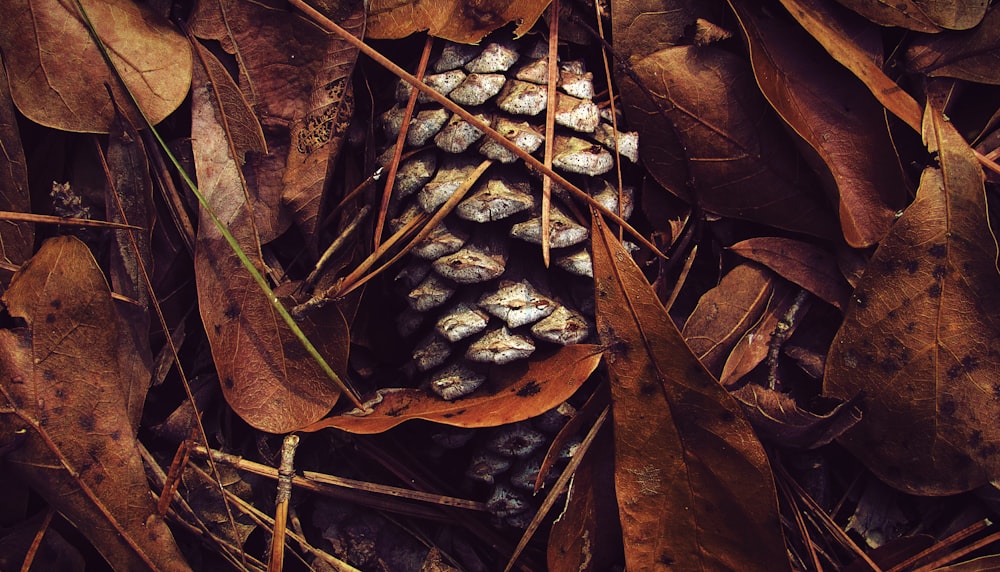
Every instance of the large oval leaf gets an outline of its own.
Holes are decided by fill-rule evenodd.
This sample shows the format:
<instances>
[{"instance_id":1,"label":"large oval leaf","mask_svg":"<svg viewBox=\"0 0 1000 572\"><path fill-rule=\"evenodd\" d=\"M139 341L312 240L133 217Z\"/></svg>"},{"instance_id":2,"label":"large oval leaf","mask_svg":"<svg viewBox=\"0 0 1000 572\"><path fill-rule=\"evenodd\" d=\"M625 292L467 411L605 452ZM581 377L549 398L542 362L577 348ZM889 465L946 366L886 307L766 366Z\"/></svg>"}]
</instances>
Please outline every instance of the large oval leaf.
<instances>
[{"instance_id":1,"label":"large oval leaf","mask_svg":"<svg viewBox=\"0 0 1000 572\"><path fill-rule=\"evenodd\" d=\"M927 108L924 135L929 148L938 154L941 169L926 168L915 200L876 251L850 302L845 320L833 344L826 366L825 391L836 398L851 399L864 392L864 419L840 440L880 478L900 489L916 494L951 494L975 488L1000 474L1000 426L996 422L1000 415L1000 307L996 302L1000 279L996 264L997 246L988 224L982 171L970 148L939 110Z\"/></svg>"}]
</instances>

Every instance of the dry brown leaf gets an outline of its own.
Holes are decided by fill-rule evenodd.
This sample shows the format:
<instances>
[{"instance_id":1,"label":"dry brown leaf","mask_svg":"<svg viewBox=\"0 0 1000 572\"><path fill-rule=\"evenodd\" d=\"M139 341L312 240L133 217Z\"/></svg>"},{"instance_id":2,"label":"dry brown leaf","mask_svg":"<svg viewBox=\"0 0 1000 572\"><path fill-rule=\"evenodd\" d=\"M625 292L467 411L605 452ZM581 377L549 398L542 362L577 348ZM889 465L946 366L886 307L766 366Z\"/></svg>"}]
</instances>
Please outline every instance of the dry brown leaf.
<instances>
[{"instance_id":1,"label":"dry brown leaf","mask_svg":"<svg viewBox=\"0 0 1000 572\"><path fill-rule=\"evenodd\" d=\"M730 250L746 258L763 264L780 276L804 288L821 299L840 309L844 308L851 292L851 288L841 273L834 254L816 245L798 240L780 237L757 237L745 240L731 246Z\"/></svg>"},{"instance_id":2,"label":"dry brown leaf","mask_svg":"<svg viewBox=\"0 0 1000 572\"><path fill-rule=\"evenodd\" d=\"M25 326L0 331L0 447L10 445L18 430L27 430L26 437L5 458L6 466L28 482L85 535L109 563L122 570L189 570L163 520L156 513L135 439L125 392L131 384L119 369L119 353L131 349L119 339L121 319L115 311L107 281L87 247L75 237L60 237L47 240L39 251L16 275L2 299L10 314L24 321Z\"/></svg>"},{"instance_id":3,"label":"dry brown leaf","mask_svg":"<svg viewBox=\"0 0 1000 572\"><path fill-rule=\"evenodd\" d=\"M829 396L850 400L863 391L864 419L840 440L880 478L905 492L928 495L952 494L980 486L1000 473L1000 430L995 422L1000 414L1000 345L1000 309L994 297L1000 289L1000 276L996 267L997 247L987 220L983 174L969 146L939 110L927 108L924 135L928 148L938 154L940 169L926 168L916 198L876 251L850 302L845 319L828 356L824 389Z\"/></svg>"},{"instance_id":4,"label":"dry brown leaf","mask_svg":"<svg viewBox=\"0 0 1000 572\"><path fill-rule=\"evenodd\" d=\"M419 419L460 427L492 427L515 422L537 416L565 401L583 384L600 362L600 349L592 345L578 344L564 347L551 354L492 370L488 383L468 397L454 401L445 401L426 391L402 388L382 390L368 405L371 411L363 412L355 411L322 420L301 430L314 431L330 427L353 433L366 434L381 433L409 419Z\"/></svg>"},{"instance_id":5,"label":"dry brown leaf","mask_svg":"<svg viewBox=\"0 0 1000 572\"><path fill-rule=\"evenodd\" d=\"M0 158L0 211L29 212L30 208L26 163L13 104L10 95L5 69L0 61ZM0 293L1 295L14 270L30 257L33 244L33 225L25 222L0 221Z\"/></svg>"},{"instance_id":6,"label":"dry brown leaf","mask_svg":"<svg viewBox=\"0 0 1000 572\"><path fill-rule=\"evenodd\" d=\"M694 183L693 198L706 211L724 216L750 220L779 228L825 237L839 235L836 223L815 181L796 159L797 153L758 91L748 65L736 55L715 47L679 46L662 50L633 63L636 78L653 94L653 100L637 85L629 81L622 82L622 97L644 144L640 152L648 169L660 180L657 173L670 172L685 165ZM658 151L672 146L661 141L666 137L674 137L674 131L684 148L683 162L678 165L676 156L661 156Z\"/></svg>"},{"instance_id":7,"label":"dry brown leaf","mask_svg":"<svg viewBox=\"0 0 1000 572\"><path fill-rule=\"evenodd\" d=\"M916 31L935 32L945 29L967 29L977 25L985 13L988 3L981 0L898 0L891 2L876 0L836 0L841 4L882 26L896 26Z\"/></svg>"},{"instance_id":8,"label":"dry brown leaf","mask_svg":"<svg viewBox=\"0 0 1000 572\"><path fill-rule=\"evenodd\" d=\"M551 0L371 0L368 12L368 23L366 35L371 38L392 39L405 37L417 32L427 30L430 35L461 43L475 44L491 32L511 22L517 22L515 36L519 37L531 29Z\"/></svg>"},{"instance_id":9,"label":"dry brown leaf","mask_svg":"<svg viewBox=\"0 0 1000 572\"><path fill-rule=\"evenodd\" d=\"M695 0L671 0L669 9L665 9L664 0L612 0L612 32L615 52L633 62L658 51L685 43L689 38L692 29L699 18L713 19L712 3Z\"/></svg>"},{"instance_id":10,"label":"dry brown leaf","mask_svg":"<svg viewBox=\"0 0 1000 572\"><path fill-rule=\"evenodd\" d=\"M764 440L781 447L811 449L823 446L831 442L860 420L861 416L860 410L850 402L836 401L831 404L822 404L823 411L818 413L804 409L789 395L754 384L748 384L732 392L735 398L744 404L746 413L752 424Z\"/></svg>"},{"instance_id":11,"label":"dry brown leaf","mask_svg":"<svg viewBox=\"0 0 1000 572\"><path fill-rule=\"evenodd\" d=\"M1000 84L1000 68L997 64L1000 57L1000 7L994 6L976 28L962 32L946 32L936 35L917 38L906 51L907 66L912 70L933 77L951 77L995 85Z\"/></svg>"},{"instance_id":12,"label":"dry brown leaf","mask_svg":"<svg viewBox=\"0 0 1000 572\"><path fill-rule=\"evenodd\" d=\"M111 85L116 102L126 102L130 99L122 90L85 27L72 2L65 0L12 0L5 3L4 16L0 21L0 48L3 52L13 99L21 113L37 123L65 131L107 133L114 115L114 109L104 84ZM192 70L190 46L169 24L138 3L127 0L80 0L100 37L108 48L112 60L141 108L152 123L159 123L183 102L189 90ZM141 119L127 110L133 123L141 124Z\"/></svg>"},{"instance_id":13,"label":"dry brown leaf","mask_svg":"<svg viewBox=\"0 0 1000 572\"><path fill-rule=\"evenodd\" d=\"M822 173L832 200L838 203L842 233L849 245L859 248L870 246L882 238L894 220L895 213L907 203L906 187L881 106L860 81L822 51L794 21L763 14L751 5L729 1L738 16L748 40L753 68L759 86L771 105L801 138L817 172Z\"/></svg>"},{"instance_id":14,"label":"dry brown leaf","mask_svg":"<svg viewBox=\"0 0 1000 572\"><path fill-rule=\"evenodd\" d=\"M752 328L743 335L727 358L718 380L723 386L730 388L738 383L746 375L764 361L772 347L773 338L777 330L779 321L783 320L794 304L797 293L793 287L785 281L779 279L774 281L773 289L766 310ZM786 338L792 335L797 327L797 323L793 323L786 333ZM802 306L809 305L807 300Z\"/></svg>"},{"instance_id":15,"label":"dry brown leaf","mask_svg":"<svg viewBox=\"0 0 1000 572\"><path fill-rule=\"evenodd\" d=\"M688 347L637 266L605 224L594 217L594 265L598 330L605 345L612 388L615 446L615 486L623 532L627 568L634 570L700 569L723 570L790 570L778 515L776 495L768 458L739 405L705 369Z\"/></svg>"},{"instance_id":16,"label":"dry brown leaf","mask_svg":"<svg viewBox=\"0 0 1000 572\"><path fill-rule=\"evenodd\" d=\"M225 397L233 410L253 427L275 433L284 433L313 422L325 415L337 401L340 391L326 376L289 329L218 230L206 210L201 209L195 257L195 272L200 310ZM244 153L253 150L236 145L254 143L254 138L233 137L222 118L235 116L231 108L241 103L236 86L228 75L208 74L200 62L195 68L192 98L192 133L194 157L201 191L221 222L226 225L246 254L259 269L264 267L239 165ZM345 371L349 339L346 321L332 303L300 322L300 326L336 371ZM215 58L203 51L204 61L210 62ZM219 101L224 102L225 113L220 113Z\"/></svg>"},{"instance_id":17,"label":"dry brown leaf","mask_svg":"<svg viewBox=\"0 0 1000 572\"><path fill-rule=\"evenodd\" d=\"M353 100L350 78L358 52L335 35L327 33L280 2L244 2L237 0L204 0L191 20L192 30L198 37L219 40L227 51L234 55L240 67L240 89L259 118L267 144L267 155L249 155L244 169L253 206L253 219L262 244L270 242L287 230L293 221L305 237L315 241L320 235L317 229L328 165L339 152L353 109ZM366 24L362 4L351 2L316 2L317 7L343 27L360 36Z\"/></svg>"}]
</instances>

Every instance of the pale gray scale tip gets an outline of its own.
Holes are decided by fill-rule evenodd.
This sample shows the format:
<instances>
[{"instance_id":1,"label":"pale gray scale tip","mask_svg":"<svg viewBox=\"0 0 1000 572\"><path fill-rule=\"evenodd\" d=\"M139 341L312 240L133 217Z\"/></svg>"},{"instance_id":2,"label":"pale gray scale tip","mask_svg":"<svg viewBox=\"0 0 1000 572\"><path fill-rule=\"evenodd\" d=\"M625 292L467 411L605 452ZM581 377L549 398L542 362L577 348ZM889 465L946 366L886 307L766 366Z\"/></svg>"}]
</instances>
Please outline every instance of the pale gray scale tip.
<instances>
[{"instance_id":1,"label":"pale gray scale tip","mask_svg":"<svg viewBox=\"0 0 1000 572\"><path fill-rule=\"evenodd\" d=\"M639 158L638 153L638 132L616 132L611 124L602 121L598 126L593 135L595 139L603 145L614 150L617 144L619 153L633 163L637 163Z\"/></svg>"},{"instance_id":2,"label":"pale gray scale tip","mask_svg":"<svg viewBox=\"0 0 1000 572\"><path fill-rule=\"evenodd\" d=\"M469 244L454 253L437 259L433 264L435 272L460 284L473 284L489 281L502 275L505 269L506 261L506 253L477 244Z\"/></svg>"},{"instance_id":3,"label":"pale gray scale tip","mask_svg":"<svg viewBox=\"0 0 1000 572\"><path fill-rule=\"evenodd\" d=\"M507 71L510 67L516 63L520 56L514 49L512 44L506 43L490 43L484 48L480 54L465 65L465 69L471 73L494 73Z\"/></svg>"},{"instance_id":4,"label":"pale gray scale tip","mask_svg":"<svg viewBox=\"0 0 1000 572\"><path fill-rule=\"evenodd\" d=\"M528 281L508 282L502 285L494 292L483 295L478 302L479 306L491 314L505 321L510 328L514 328L533 323L553 313L557 306L555 301L541 294Z\"/></svg>"},{"instance_id":5,"label":"pale gray scale tip","mask_svg":"<svg viewBox=\"0 0 1000 572\"><path fill-rule=\"evenodd\" d=\"M466 476L474 480L488 484L494 484L496 476L508 470L512 464L512 459L486 451L480 451L473 456L468 467L465 472Z\"/></svg>"},{"instance_id":6,"label":"pale gray scale tip","mask_svg":"<svg viewBox=\"0 0 1000 572\"><path fill-rule=\"evenodd\" d=\"M446 152L451 153L461 153L465 151L482 137L483 132L458 116L454 116L448 124L435 136L434 141L436 146ZM490 125L489 119L481 115L477 115L477 118L487 125Z\"/></svg>"},{"instance_id":7,"label":"pale gray scale tip","mask_svg":"<svg viewBox=\"0 0 1000 572\"><path fill-rule=\"evenodd\" d=\"M576 275L593 279L593 268L592 259L589 252L586 248L581 248L568 253L555 257L555 265L559 268Z\"/></svg>"},{"instance_id":8,"label":"pale gray scale tip","mask_svg":"<svg viewBox=\"0 0 1000 572\"><path fill-rule=\"evenodd\" d=\"M490 513L499 518L504 518L511 517L528 511L530 505L525 495L512 487L511 485L500 482L494 488L490 498L486 502L487 509Z\"/></svg>"},{"instance_id":9,"label":"pale gray scale tip","mask_svg":"<svg viewBox=\"0 0 1000 572\"><path fill-rule=\"evenodd\" d=\"M415 256L428 260L435 260L441 257L457 252L465 245L469 237L468 233L456 228L454 229L445 222L437 225L425 239L415 246L411 251Z\"/></svg>"},{"instance_id":10,"label":"pale gray scale tip","mask_svg":"<svg viewBox=\"0 0 1000 572\"><path fill-rule=\"evenodd\" d=\"M486 382L486 377L478 372L461 363L456 363L445 367L433 374L429 381L429 386L432 391L443 399L450 401L464 397L472 393Z\"/></svg>"},{"instance_id":11,"label":"pale gray scale tip","mask_svg":"<svg viewBox=\"0 0 1000 572\"><path fill-rule=\"evenodd\" d=\"M439 366L443 364L451 354L452 350L451 345L444 339L437 335L432 333L423 339L417 344L412 353L412 358L419 371L424 372Z\"/></svg>"},{"instance_id":12,"label":"pale gray scale tip","mask_svg":"<svg viewBox=\"0 0 1000 572\"><path fill-rule=\"evenodd\" d=\"M489 315L477 307L461 301L441 316L436 323L435 328L438 333L450 342L454 343L485 330L489 321Z\"/></svg>"},{"instance_id":13,"label":"pale gray scale tip","mask_svg":"<svg viewBox=\"0 0 1000 572\"><path fill-rule=\"evenodd\" d=\"M590 335L590 327L583 315L564 306L560 306L547 317L534 324L531 329L531 333L538 339L566 346L581 343Z\"/></svg>"},{"instance_id":14,"label":"pale gray scale tip","mask_svg":"<svg viewBox=\"0 0 1000 572\"><path fill-rule=\"evenodd\" d=\"M408 129L406 141L408 145L416 147L423 146L441 130L449 121L451 117L451 113L442 108L419 111L412 120Z\"/></svg>"},{"instance_id":15,"label":"pale gray scale tip","mask_svg":"<svg viewBox=\"0 0 1000 572\"><path fill-rule=\"evenodd\" d=\"M579 138L557 136L555 144L553 159L553 167L560 170L591 176L596 176L610 171L614 166L614 159L610 152L602 146Z\"/></svg>"},{"instance_id":16,"label":"pale gray scale tip","mask_svg":"<svg viewBox=\"0 0 1000 572\"><path fill-rule=\"evenodd\" d=\"M579 132L593 133L600 123L600 108L592 101L578 98L565 94L558 94L555 121L558 125L564 126Z\"/></svg>"},{"instance_id":17,"label":"pale gray scale tip","mask_svg":"<svg viewBox=\"0 0 1000 572\"><path fill-rule=\"evenodd\" d=\"M476 159L465 155L448 155L438 169L433 179L424 186L417 194L418 201L425 212L431 213L448 200L451 196L471 174L480 163Z\"/></svg>"},{"instance_id":18,"label":"pale gray scale tip","mask_svg":"<svg viewBox=\"0 0 1000 572\"><path fill-rule=\"evenodd\" d=\"M545 434L535 429L527 422L522 421L508 425L498 427L486 442L486 449L505 456L525 459L538 451L548 442Z\"/></svg>"},{"instance_id":19,"label":"pale gray scale tip","mask_svg":"<svg viewBox=\"0 0 1000 572\"><path fill-rule=\"evenodd\" d=\"M515 74L515 79L535 84L546 85L548 81L548 63L547 58L543 57L534 60L521 67Z\"/></svg>"},{"instance_id":20,"label":"pale gray scale tip","mask_svg":"<svg viewBox=\"0 0 1000 572\"><path fill-rule=\"evenodd\" d=\"M510 332L505 325L496 329L487 332L469 346L465 354L466 358L472 361L500 365L506 364L529 357L535 350L534 342L527 336Z\"/></svg>"},{"instance_id":21,"label":"pale gray scale tip","mask_svg":"<svg viewBox=\"0 0 1000 572\"><path fill-rule=\"evenodd\" d=\"M469 75L460 85L450 92L449 98L461 105L468 106L476 106L481 105L500 92L507 80L503 74L473 74Z\"/></svg>"},{"instance_id":22,"label":"pale gray scale tip","mask_svg":"<svg viewBox=\"0 0 1000 572\"><path fill-rule=\"evenodd\" d=\"M451 285L443 278L436 274L432 273L408 294L408 301L411 308L417 311L425 312L442 305L454 294L455 288Z\"/></svg>"},{"instance_id":23,"label":"pale gray scale tip","mask_svg":"<svg viewBox=\"0 0 1000 572\"><path fill-rule=\"evenodd\" d=\"M427 150L411 157L401 162L397 170L394 188L397 198L404 198L416 192L432 179L437 167L437 153Z\"/></svg>"},{"instance_id":24,"label":"pale gray scale tip","mask_svg":"<svg viewBox=\"0 0 1000 572\"><path fill-rule=\"evenodd\" d=\"M432 66L435 72L442 72L463 67L467 63L476 57L481 49L477 46L447 42L444 47L441 54Z\"/></svg>"},{"instance_id":25,"label":"pale gray scale tip","mask_svg":"<svg viewBox=\"0 0 1000 572\"><path fill-rule=\"evenodd\" d=\"M612 212L616 213L624 219L629 219L634 209L634 188L627 186L623 187L621 193L605 179L597 190L591 192L591 196L600 204ZM621 200L621 210L619 213L619 197Z\"/></svg>"},{"instance_id":26,"label":"pale gray scale tip","mask_svg":"<svg viewBox=\"0 0 1000 572\"><path fill-rule=\"evenodd\" d=\"M535 201L534 197L530 192L527 183L513 183L503 178L494 177L487 180L485 184L481 184L474 193L459 204L456 209L456 214L461 218L481 223L499 220L534 207Z\"/></svg>"},{"instance_id":27,"label":"pale gray scale tip","mask_svg":"<svg viewBox=\"0 0 1000 572\"><path fill-rule=\"evenodd\" d=\"M545 86L511 79L506 85L497 101L498 109L516 115L523 115L534 116L545 110L547 103L547 90Z\"/></svg>"},{"instance_id":28,"label":"pale gray scale tip","mask_svg":"<svg viewBox=\"0 0 1000 572\"><path fill-rule=\"evenodd\" d=\"M549 245L553 248L563 248L582 243L589 237L588 229L577 223L556 207L552 207L550 211L549 228ZM542 230L542 219L540 214L532 219L513 225L510 231L511 236L535 244L541 244Z\"/></svg>"},{"instance_id":29,"label":"pale gray scale tip","mask_svg":"<svg viewBox=\"0 0 1000 572\"><path fill-rule=\"evenodd\" d=\"M497 118L495 128L502 136L527 153L534 153L544 141L544 136L533 128L526 122L516 122L504 117ZM511 163L519 160L518 156L498 142L490 138L485 138L479 146L479 152L488 158L504 163Z\"/></svg>"}]
</instances>

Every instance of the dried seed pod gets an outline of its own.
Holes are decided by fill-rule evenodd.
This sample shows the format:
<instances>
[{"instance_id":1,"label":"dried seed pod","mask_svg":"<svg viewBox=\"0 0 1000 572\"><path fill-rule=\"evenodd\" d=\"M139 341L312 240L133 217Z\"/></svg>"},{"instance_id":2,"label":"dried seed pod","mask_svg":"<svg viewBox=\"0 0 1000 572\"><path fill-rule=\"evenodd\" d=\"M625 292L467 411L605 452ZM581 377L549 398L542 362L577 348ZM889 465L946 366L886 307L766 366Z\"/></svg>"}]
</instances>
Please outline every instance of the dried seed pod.
<instances>
[{"instance_id":1,"label":"dried seed pod","mask_svg":"<svg viewBox=\"0 0 1000 572\"><path fill-rule=\"evenodd\" d=\"M412 354L412 358L418 369L423 372L430 370L443 364L451 354L451 346L445 339L433 333L424 338L416 347Z\"/></svg>"},{"instance_id":2,"label":"dried seed pod","mask_svg":"<svg viewBox=\"0 0 1000 572\"><path fill-rule=\"evenodd\" d=\"M480 48L476 46L448 42L444 46L440 55L432 67L434 71L438 73L463 67L467 63L476 57L480 52Z\"/></svg>"},{"instance_id":3,"label":"dried seed pod","mask_svg":"<svg viewBox=\"0 0 1000 572\"><path fill-rule=\"evenodd\" d=\"M480 162L477 158L464 155L447 155L442 163L433 179L429 182L418 192L417 197L421 207L428 213L434 212L438 207L446 202L451 196L473 172Z\"/></svg>"},{"instance_id":4,"label":"dried seed pod","mask_svg":"<svg viewBox=\"0 0 1000 572\"><path fill-rule=\"evenodd\" d=\"M551 314L556 308L557 304L551 299L538 292L529 281L524 280L519 282L503 282L496 291L486 293L478 301L479 306L491 314L505 321L510 328L514 328L533 323Z\"/></svg>"},{"instance_id":5,"label":"dried seed pod","mask_svg":"<svg viewBox=\"0 0 1000 572\"><path fill-rule=\"evenodd\" d=\"M512 114L534 116L545 110L547 103L547 92L545 86L517 80L512 80L507 82L497 100L498 109Z\"/></svg>"},{"instance_id":6,"label":"dried seed pod","mask_svg":"<svg viewBox=\"0 0 1000 572\"><path fill-rule=\"evenodd\" d=\"M450 92L449 98L462 106L479 106L500 92L506 82L506 77L501 74L482 74L472 73L457 87Z\"/></svg>"},{"instance_id":7,"label":"dried seed pod","mask_svg":"<svg viewBox=\"0 0 1000 572\"><path fill-rule=\"evenodd\" d=\"M415 288L408 293L407 297L411 308L417 311L424 312L440 306L446 302L455 292L454 286L444 278L436 274L432 273Z\"/></svg>"},{"instance_id":8,"label":"dried seed pod","mask_svg":"<svg viewBox=\"0 0 1000 572\"><path fill-rule=\"evenodd\" d=\"M570 345L583 342L590 334L590 327L582 314L571 310L565 306L560 306L549 315L531 327L531 334L538 339L562 345Z\"/></svg>"},{"instance_id":9,"label":"dried seed pod","mask_svg":"<svg viewBox=\"0 0 1000 572\"><path fill-rule=\"evenodd\" d=\"M544 141L544 136L533 128L526 122L517 122L501 116L496 119L495 129L507 139L512 142L519 148L528 153L534 153ZM502 163L511 163L519 159L516 155L496 141L490 138L486 138L479 144L479 152L486 157Z\"/></svg>"},{"instance_id":10,"label":"dried seed pod","mask_svg":"<svg viewBox=\"0 0 1000 572\"><path fill-rule=\"evenodd\" d=\"M466 358L472 361L502 365L526 358L534 352L535 348L534 342L527 336L510 332L505 325L496 329L488 331L479 338L470 344L465 354Z\"/></svg>"},{"instance_id":11,"label":"dried seed pod","mask_svg":"<svg viewBox=\"0 0 1000 572\"><path fill-rule=\"evenodd\" d=\"M456 208L456 214L463 219L482 223L499 220L520 212L533 208L535 203L530 188L530 184L524 179L510 179L502 177L490 177L478 186L477 190L459 204Z\"/></svg>"},{"instance_id":12,"label":"dried seed pod","mask_svg":"<svg viewBox=\"0 0 1000 572\"><path fill-rule=\"evenodd\" d=\"M497 427L486 443L486 448L498 454L509 457L526 458L530 456L546 444L547 438L544 434L531 427L528 422L520 422Z\"/></svg>"},{"instance_id":13,"label":"dried seed pod","mask_svg":"<svg viewBox=\"0 0 1000 572\"><path fill-rule=\"evenodd\" d=\"M473 457L468 467L465 472L466 476L474 480L488 484L494 484L496 476L506 472L513 464L510 458L505 457L485 451L479 451Z\"/></svg>"},{"instance_id":14,"label":"dried seed pod","mask_svg":"<svg viewBox=\"0 0 1000 572\"><path fill-rule=\"evenodd\" d=\"M507 43L489 43L482 51L479 55L470 61L464 66L467 71L474 73L494 73L507 71L520 57L511 44Z\"/></svg>"},{"instance_id":15,"label":"dried seed pod","mask_svg":"<svg viewBox=\"0 0 1000 572\"><path fill-rule=\"evenodd\" d=\"M576 137L557 136L555 139L553 159L553 166L558 169L570 172L591 176L596 176L610 171L614 166L614 157L604 147Z\"/></svg>"},{"instance_id":16,"label":"dried seed pod","mask_svg":"<svg viewBox=\"0 0 1000 572\"><path fill-rule=\"evenodd\" d=\"M504 272L507 259L506 245L502 241L487 237L474 240L455 253L439 258L432 264L435 272L460 284L471 284L483 282L499 277Z\"/></svg>"},{"instance_id":17,"label":"dried seed pod","mask_svg":"<svg viewBox=\"0 0 1000 572\"><path fill-rule=\"evenodd\" d=\"M485 330L489 321L488 314L475 306L464 302L460 302L441 315L435 326L436 331L447 340L454 343Z\"/></svg>"},{"instance_id":18,"label":"dried seed pod","mask_svg":"<svg viewBox=\"0 0 1000 572\"><path fill-rule=\"evenodd\" d=\"M504 518L526 512L530 506L528 499L524 494L516 490L509 485L501 482L495 487L491 496L486 502L487 509L490 513L499 518Z\"/></svg>"},{"instance_id":19,"label":"dried seed pod","mask_svg":"<svg viewBox=\"0 0 1000 572\"><path fill-rule=\"evenodd\" d=\"M443 222L436 226L426 238L415 246L411 251L416 256L423 259L432 260L457 252L465 245L469 238L469 234L454 224Z\"/></svg>"},{"instance_id":20,"label":"dried seed pod","mask_svg":"<svg viewBox=\"0 0 1000 572\"><path fill-rule=\"evenodd\" d=\"M464 397L472 393L482 385L486 380L485 376L462 363L455 363L439 370L433 374L429 381L429 386L431 390L443 399L451 401Z\"/></svg>"},{"instance_id":21,"label":"dried seed pod","mask_svg":"<svg viewBox=\"0 0 1000 572\"><path fill-rule=\"evenodd\" d=\"M450 153L461 153L478 141L484 133L460 117L456 115L449 122L434 138L435 145L444 151ZM475 116L487 125L491 125L489 119L482 115Z\"/></svg>"},{"instance_id":22,"label":"dried seed pod","mask_svg":"<svg viewBox=\"0 0 1000 572\"><path fill-rule=\"evenodd\" d=\"M552 248L563 248L578 244L586 240L589 235L588 229L574 221L560 209L553 204L550 209L549 230L549 243ZM514 237L535 244L541 244L542 221L540 214L527 221L516 224L511 228L510 234Z\"/></svg>"},{"instance_id":23,"label":"dried seed pod","mask_svg":"<svg viewBox=\"0 0 1000 572\"><path fill-rule=\"evenodd\" d=\"M555 258L555 265L559 268L576 275L593 279L593 266L591 256L589 252L586 248L579 248L568 253L560 255Z\"/></svg>"}]
</instances>

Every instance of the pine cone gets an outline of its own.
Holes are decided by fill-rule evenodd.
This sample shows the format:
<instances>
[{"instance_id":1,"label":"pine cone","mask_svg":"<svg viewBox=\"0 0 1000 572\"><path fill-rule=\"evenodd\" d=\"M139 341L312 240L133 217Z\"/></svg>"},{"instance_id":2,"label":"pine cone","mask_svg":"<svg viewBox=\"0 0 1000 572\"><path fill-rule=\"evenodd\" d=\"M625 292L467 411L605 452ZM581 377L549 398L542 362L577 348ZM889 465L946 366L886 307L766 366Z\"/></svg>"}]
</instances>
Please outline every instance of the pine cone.
<instances>
[{"instance_id":1,"label":"pine cone","mask_svg":"<svg viewBox=\"0 0 1000 572\"><path fill-rule=\"evenodd\" d=\"M433 213L450 198L485 158L495 162L441 224L412 250L396 281L409 306L396 321L400 334L414 340L410 370L418 380L444 399L458 399L472 392L485 381L485 368L525 359L541 346L582 343L592 335L592 271L588 246L589 230L569 214L568 199L556 186L550 211L549 240L555 268L545 269L541 256L541 181L514 154L421 93L406 135L406 149L421 149L400 163L390 202L390 229L397 231L422 212ZM548 76L545 44L526 50L522 42L493 42L483 47L446 43L424 82L467 109L529 154L542 152ZM579 60L560 63L553 166L611 210L618 210L619 191L601 176L614 171L616 141L621 156L637 160L637 134L614 132L609 113L595 104L592 77ZM380 121L387 148L380 161L390 161L412 87L402 81L396 91L397 105L381 115ZM627 218L632 208L632 190L625 188L620 213Z\"/></svg>"}]
</instances>

